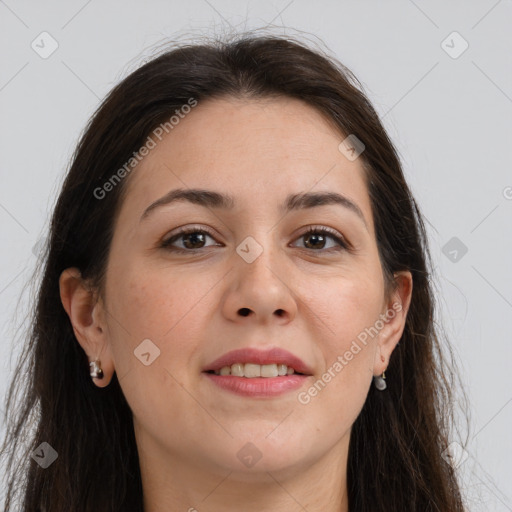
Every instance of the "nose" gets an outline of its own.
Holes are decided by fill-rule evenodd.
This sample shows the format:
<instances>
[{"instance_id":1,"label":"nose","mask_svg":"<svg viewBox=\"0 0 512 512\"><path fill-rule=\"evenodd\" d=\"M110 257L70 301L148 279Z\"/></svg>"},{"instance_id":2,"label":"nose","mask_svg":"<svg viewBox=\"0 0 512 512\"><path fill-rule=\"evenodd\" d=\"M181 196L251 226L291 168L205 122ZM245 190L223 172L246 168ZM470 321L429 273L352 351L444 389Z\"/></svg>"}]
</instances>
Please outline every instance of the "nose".
<instances>
[{"instance_id":1,"label":"nose","mask_svg":"<svg viewBox=\"0 0 512 512\"><path fill-rule=\"evenodd\" d=\"M254 322L265 324L275 321L286 323L292 321L297 312L297 301L294 289L293 275L287 263L270 249L264 248L261 254L253 261L249 263L237 254L234 258L234 269L226 276L229 280L222 307L224 316L232 321L239 322L241 318L249 317Z\"/></svg>"}]
</instances>

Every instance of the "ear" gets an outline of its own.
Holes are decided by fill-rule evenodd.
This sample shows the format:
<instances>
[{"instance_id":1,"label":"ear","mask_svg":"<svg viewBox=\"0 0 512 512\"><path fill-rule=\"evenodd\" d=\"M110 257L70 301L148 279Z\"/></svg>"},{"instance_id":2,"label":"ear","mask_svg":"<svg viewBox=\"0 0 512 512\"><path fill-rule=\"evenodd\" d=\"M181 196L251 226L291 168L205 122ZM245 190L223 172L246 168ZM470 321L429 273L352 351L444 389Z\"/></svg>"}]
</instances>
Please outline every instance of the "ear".
<instances>
[{"instance_id":1,"label":"ear","mask_svg":"<svg viewBox=\"0 0 512 512\"><path fill-rule=\"evenodd\" d=\"M108 330L106 320L106 312L100 300L96 300L94 292L82 278L79 269L73 267L65 270L61 273L59 281L60 295L63 306L69 316L76 338L91 362L98 359L104 375L102 379L94 378L93 382L99 387L106 387L110 382L115 369L112 355L108 341ZM89 366L83 370L90 372Z\"/></svg>"},{"instance_id":2,"label":"ear","mask_svg":"<svg viewBox=\"0 0 512 512\"><path fill-rule=\"evenodd\" d=\"M393 291L389 300L385 305L385 309L381 315L384 325L380 331L377 340L373 372L375 376L381 375L385 371L388 366L391 355L396 346L400 340L405 326L407 314L411 302L413 285L412 274L408 271L401 271L394 274L396 289Z\"/></svg>"}]
</instances>

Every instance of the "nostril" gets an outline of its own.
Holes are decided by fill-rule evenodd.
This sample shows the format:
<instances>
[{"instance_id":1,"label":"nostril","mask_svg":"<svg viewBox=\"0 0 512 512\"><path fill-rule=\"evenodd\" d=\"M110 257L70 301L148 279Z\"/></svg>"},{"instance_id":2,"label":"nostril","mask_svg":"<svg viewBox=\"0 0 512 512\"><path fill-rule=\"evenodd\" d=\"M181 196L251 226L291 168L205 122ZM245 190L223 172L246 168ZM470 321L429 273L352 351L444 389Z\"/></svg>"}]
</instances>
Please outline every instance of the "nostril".
<instances>
[{"instance_id":1,"label":"nostril","mask_svg":"<svg viewBox=\"0 0 512 512\"><path fill-rule=\"evenodd\" d=\"M248 308L241 308L239 311L242 316L244 316L244 317L249 315L250 311Z\"/></svg>"}]
</instances>

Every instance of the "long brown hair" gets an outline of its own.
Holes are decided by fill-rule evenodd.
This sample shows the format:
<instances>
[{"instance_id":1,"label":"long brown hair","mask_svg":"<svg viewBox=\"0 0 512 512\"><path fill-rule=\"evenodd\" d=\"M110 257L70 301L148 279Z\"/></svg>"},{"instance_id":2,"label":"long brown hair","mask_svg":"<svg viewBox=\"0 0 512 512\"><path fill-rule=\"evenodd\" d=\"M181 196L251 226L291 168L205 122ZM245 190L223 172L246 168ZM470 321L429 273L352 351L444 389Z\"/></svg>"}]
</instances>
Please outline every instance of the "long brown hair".
<instances>
[{"instance_id":1,"label":"long brown hair","mask_svg":"<svg viewBox=\"0 0 512 512\"><path fill-rule=\"evenodd\" d=\"M360 157L364 167L383 272L388 286L393 283L393 271L409 270L413 277L413 293L402 337L391 357L387 371L388 390L381 392L371 387L362 411L352 427L348 460L348 491L350 511L458 512L464 510L455 472L442 455L449 443L454 408L452 396L456 374L451 347L445 346L452 359L448 365L435 319L430 256L423 219L404 177L399 157L358 79L335 58L292 37L248 34L168 48L125 78L107 96L92 117L78 145L53 212L48 241L42 260L42 275L26 342L4 405L10 419L1 455L8 458L8 490L4 510L8 510L18 492L24 510L54 512L143 511L142 486L131 412L115 375L107 388L97 388L89 378L87 357L76 339L59 295L59 275L67 267L77 267L96 290L102 290L114 223L129 176L120 181L100 200L96 191L142 146L151 132L194 97L198 102L208 98L285 96L299 99L318 110L344 137L353 134L366 146ZM44 470L29 455L43 443L48 443L58 454L57 460ZM25 449L17 461L14 454Z\"/></svg>"}]
</instances>

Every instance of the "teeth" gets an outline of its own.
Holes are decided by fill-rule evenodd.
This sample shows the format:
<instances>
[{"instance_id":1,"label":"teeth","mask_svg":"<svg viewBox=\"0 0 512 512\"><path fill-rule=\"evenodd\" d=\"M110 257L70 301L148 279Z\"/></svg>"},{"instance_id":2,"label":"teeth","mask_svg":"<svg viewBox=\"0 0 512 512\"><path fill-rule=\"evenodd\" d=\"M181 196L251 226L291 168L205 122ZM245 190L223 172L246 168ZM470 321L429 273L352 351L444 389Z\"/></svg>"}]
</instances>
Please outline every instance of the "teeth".
<instances>
[{"instance_id":1,"label":"teeth","mask_svg":"<svg viewBox=\"0 0 512 512\"><path fill-rule=\"evenodd\" d=\"M267 378L288 375L294 374L295 372L293 368L283 364L270 364L262 365L251 363L236 363L232 365L223 367L219 370L215 370L215 375L231 375L241 377L251 378L262 377Z\"/></svg>"},{"instance_id":2,"label":"teeth","mask_svg":"<svg viewBox=\"0 0 512 512\"><path fill-rule=\"evenodd\" d=\"M227 373L236 376L243 377L244 375L244 364L238 363L236 363L231 366L230 370L231 371ZM228 368L230 367L225 367Z\"/></svg>"},{"instance_id":3,"label":"teeth","mask_svg":"<svg viewBox=\"0 0 512 512\"><path fill-rule=\"evenodd\" d=\"M278 376L278 372L277 365L275 364L270 364L268 365L262 365L261 368L261 377L276 377Z\"/></svg>"},{"instance_id":4,"label":"teeth","mask_svg":"<svg viewBox=\"0 0 512 512\"><path fill-rule=\"evenodd\" d=\"M244 367L244 375L245 377L250 378L260 377L261 375L262 366L257 364L247 363L246 363Z\"/></svg>"}]
</instances>

